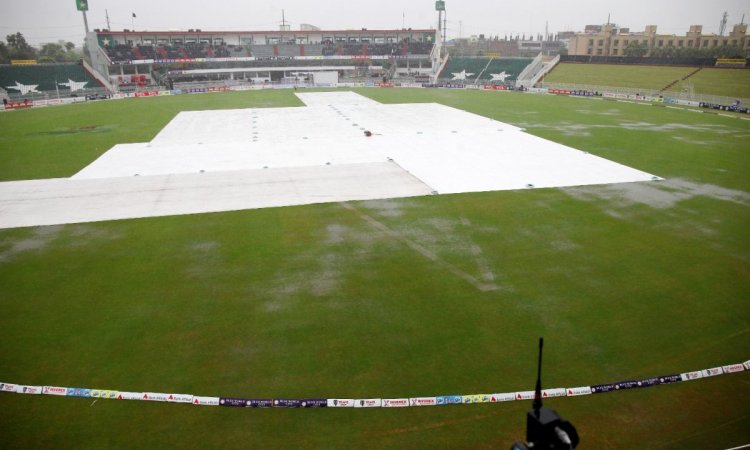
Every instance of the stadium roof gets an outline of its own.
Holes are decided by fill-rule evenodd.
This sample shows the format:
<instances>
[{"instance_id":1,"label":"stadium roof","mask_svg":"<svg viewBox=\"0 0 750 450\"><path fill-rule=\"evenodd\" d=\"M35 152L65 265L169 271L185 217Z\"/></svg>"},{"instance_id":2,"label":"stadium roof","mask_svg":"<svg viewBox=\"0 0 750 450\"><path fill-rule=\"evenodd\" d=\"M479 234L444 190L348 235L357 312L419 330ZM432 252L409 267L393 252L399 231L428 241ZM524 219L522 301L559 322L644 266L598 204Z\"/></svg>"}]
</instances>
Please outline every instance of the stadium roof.
<instances>
[{"instance_id":1,"label":"stadium roof","mask_svg":"<svg viewBox=\"0 0 750 450\"><path fill-rule=\"evenodd\" d=\"M336 33L359 34L384 33L398 33L409 32L413 33L428 32L435 32L436 30L432 28L428 29L419 29L404 28L400 29L360 29L338 30L289 30L245 31L206 31L202 30L198 31L194 30L150 31L146 30L139 31L129 30L94 30L97 34L104 35L111 35L115 34L120 35L126 34L137 35L149 34L150 35L170 35L181 34L204 35L231 34L285 34L289 35L302 34Z\"/></svg>"}]
</instances>

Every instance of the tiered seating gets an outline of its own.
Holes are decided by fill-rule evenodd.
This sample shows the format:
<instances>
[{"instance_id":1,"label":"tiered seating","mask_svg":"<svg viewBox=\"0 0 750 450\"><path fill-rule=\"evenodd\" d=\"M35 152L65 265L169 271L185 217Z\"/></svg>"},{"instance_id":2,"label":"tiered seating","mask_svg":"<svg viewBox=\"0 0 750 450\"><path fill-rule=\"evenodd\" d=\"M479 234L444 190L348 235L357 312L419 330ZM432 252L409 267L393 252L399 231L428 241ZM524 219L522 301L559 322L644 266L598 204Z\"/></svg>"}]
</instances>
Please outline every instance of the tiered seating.
<instances>
[{"instance_id":1,"label":"tiered seating","mask_svg":"<svg viewBox=\"0 0 750 450\"><path fill-rule=\"evenodd\" d=\"M3 66L0 72L0 85L7 90L9 94L14 94L20 92L15 89L8 89L8 87L16 86L16 83L27 86L37 85L36 91L66 91L72 88L68 85L61 85L60 83L70 83L70 81L77 83L85 82L84 88L98 88L99 84L83 70L81 65L74 63L68 64L45 64L18 66L11 65Z\"/></svg>"},{"instance_id":2,"label":"tiered seating","mask_svg":"<svg viewBox=\"0 0 750 450\"><path fill-rule=\"evenodd\" d=\"M293 57L300 56L300 45L296 44L287 44L283 45L277 45L277 56L286 57Z\"/></svg>"},{"instance_id":3,"label":"tiered seating","mask_svg":"<svg viewBox=\"0 0 750 450\"><path fill-rule=\"evenodd\" d=\"M189 43L182 47L183 53L186 54L186 58L192 59L201 58L208 58L208 44L198 43Z\"/></svg>"},{"instance_id":4,"label":"tiered seating","mask_svg":"<svg viewBox=\"0 0 750 450\"><path fill-rule=\"evenodd\" d=\"M124 62L131 61L137 59L133 53L133 48L126 45L119 44L113 47L111 46L105 46L104 48L108 56L112 62Z\"/></svg>"},{"instance_id":5,"label":"tiered seating","mask_svg":"<svg viewBox=\"0 0 750 450\"><path fill-rule=\"evenodd\" d=\"M154 47L149 45L150 46L139 46L137 47L139 52L140 52L140 58L138 59L156 59L156 53Z\"/></svg>"},{"instance_id":6,"label":"tiered seating","mask_svg":"<svg viewBox=\"0 0 750 450\"><path fill-rule=\"evenodd\" d=\"M403 49L402 44L393 43L391 44L368 44L368 50L369 54L374 55L403 55Z\"/></svg>"},{"instance_id":7,"label":"tiered seating","mask_svg":"<svg viewBox=\"0 0 750 450\"><path fill-rule=\"evenodd\" d=\"M471 58L451 57L451 58L443 71L440 75L440 78L453 79L452 73L458 73L465 71L467 75L467 81L473 81L475 77L477 77L487 64L490 59L480 58Z\"/></svg>"},{"instance_id":8,"label":"tiered seating","mask_svg":"<svg viewBox=\"0 0 750 450\"><path fill-rule=\"evenodd\" d=\"M409 42L408 45L408 53L414 55L428 55L432 52L433 44L429 43L419 42Z\"/></svg>"},{"instance_id":9,"label":"tiered seating","mask_svg":"<svg viewBox=\"0 0 750 450\"><path fill-rule=\"evenodd\" d=\"M324 46L321 44L308 44L304 46L305 57L306 56L319 56L323 55L323 50Z\"/></svg>"},{"instance_id":10,"label":"tiered seating","mask_svg":"<svg viewBox=\"0 0 750 450\"><path fill-rule=\"evenodd\" d=\"M251 48L252 53L255 57L262 58L268 58L276 56L274 50L274 45L252 45Z\"/></svg>"},{"instance_id":11,"label":"tiered seating","mask_svg":"<svg viewBox=\"0 0 750 450\"><path fill-rule=\"evenodd\" d=\"M512 58L504 59L495 57L480 78L480 80L486 80L488 81L492 79L492 74L498 74L504 72L510 75L506 80L507 81L516 80L519 74L523 71L526 66L532 62L531 58Z\"/></svg>"},{"instance_id":12,"label":"tiered seating","mask_svg":"<svg viewBox=\"0 0 750 450\"><path fill-rule=\"evenodd\" d=\"M466 82L474 82L479 76L479 82L483 82L492 80L492 74L499 74L503 72L509 76L505 78L505 82L514 81L523 70L533 59L527 58L472 58L452 57L446 67L440 75L441 79L453 80L453 73L467 72Z\"/></svg>"},{"instance_id":13,"label":"tiered seating","mask_svg":"<svg viewBox=\"0 0 750 450\"><path fill-rule=\"evenodd\" d=\"M370 43L335 43L328 41L321 44L312 44L304 45L298 44L254 45L247 47L222 44L214 46L203 43L190 43L170 46L166 45L140 45L133 47L122 45L103 47L110 59L114 63L125 63L136 60L188 59L241 57L254 56L260 58L312 56L332 56L339 55L344 57L369 55L376 56L391 56L426 55L430 53L433 45L429 43L407 42L374 44Z\"/></svg>"},{"instance_id":14,"label":"tiered seating","mask_svg":"<svg viewBox=\"0 0 750 450\"><path fill-rule=\"evenodd\" d=\"M112 47L106 46L104 49L112 62L115 63L127 62L135 60L191 59L204 58L246 57L252 54L244 47L224 44L212 47L205 43L189 43L185 45L168 46L164 45L155 46L147 45L141 45L134 47L119 45Z\"/></svg>"}]
</instances>

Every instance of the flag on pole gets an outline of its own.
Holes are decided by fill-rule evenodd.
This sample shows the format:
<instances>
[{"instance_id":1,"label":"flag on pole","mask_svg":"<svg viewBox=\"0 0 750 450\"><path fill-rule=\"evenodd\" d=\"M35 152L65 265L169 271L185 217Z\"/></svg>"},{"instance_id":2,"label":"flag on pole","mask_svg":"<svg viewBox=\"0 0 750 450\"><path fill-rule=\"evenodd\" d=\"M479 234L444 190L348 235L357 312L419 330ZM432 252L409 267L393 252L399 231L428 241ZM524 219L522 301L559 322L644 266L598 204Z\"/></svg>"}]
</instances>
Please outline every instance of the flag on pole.
<instances>
[{"instance_id":1,"label":"flag on pole","mask_svg":"<svg viewBox=\"0 0 750 450\"><path fill-rule=\"evenodd\" d=\"M134 13L132 13L132 18L136 18L136 14Z\"/></svg>"}]
</instances>

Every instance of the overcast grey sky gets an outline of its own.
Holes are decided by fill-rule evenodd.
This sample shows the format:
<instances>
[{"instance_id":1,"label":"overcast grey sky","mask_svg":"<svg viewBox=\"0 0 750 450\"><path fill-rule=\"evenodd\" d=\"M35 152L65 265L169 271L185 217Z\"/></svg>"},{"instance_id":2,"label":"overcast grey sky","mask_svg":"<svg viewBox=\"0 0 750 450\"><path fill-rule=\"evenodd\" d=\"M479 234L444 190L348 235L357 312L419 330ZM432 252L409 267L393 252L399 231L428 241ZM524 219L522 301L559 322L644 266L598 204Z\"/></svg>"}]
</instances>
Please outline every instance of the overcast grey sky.
<instances>
[{"instance_id":1,"label":"overcast grey sky","mask_svg":"<svg viewBox=\"0 0 750 450\"><path fill-rule=\"evenodd\" d=\"M203 30L265 30L278 29L282 8L294 31L303 23L309 23L325 29L394 28L427 28L435 26L437 19L433 0L384 0L361 2L342 0L309 1L297 0L261 1L233 0L191 0L169 1L147 0L89 0L89 28L106 28L105 10L108 10L112 29L132 28L131 14L136 13L135 30L158 30L199 28ZM535 0L504 1L494 0L446 0L448 38L481 34L492 35L543 33L548 20L550 32L582 30L586 24L605 24L610 13L613 22L636 31L642 31L645 25L656 24L660 33L685 33L691 24L703 24L705 32L718 32L722 11L729 12L728 28L740 21L746 12L750 20L750 2L745 0L632 0L617 2L598 0ZM75 0L2 0L0 20L0 37L21 31L32 44L65 40L80 44L83 39L83 19L75 7Z\"/></svg>"}]
</instances>

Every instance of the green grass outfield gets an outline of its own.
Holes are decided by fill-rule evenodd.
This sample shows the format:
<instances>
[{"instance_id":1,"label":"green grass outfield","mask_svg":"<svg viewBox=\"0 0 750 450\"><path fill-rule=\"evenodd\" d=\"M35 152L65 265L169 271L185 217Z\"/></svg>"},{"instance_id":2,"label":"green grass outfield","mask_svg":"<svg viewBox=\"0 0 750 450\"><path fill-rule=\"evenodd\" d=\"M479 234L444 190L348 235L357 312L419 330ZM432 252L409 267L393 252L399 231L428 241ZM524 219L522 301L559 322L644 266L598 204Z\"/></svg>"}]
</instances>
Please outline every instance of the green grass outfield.
<instances>
[{"instance_id":1,"label":"green grass outfield","mask_svg":"<svg viewBox=\"0 0 750 450\"><path fill-rule=\"evenodd\" d=\"M675 80L680 80L694 71L697 67L684 67L592 64L560 63L544 80L544 82L629 88L649 90L659 90L664 88ZM750 98L750 69L731 69L705 68L689 79L693 85L694 92L698 94L715 95L733 97ZM680 82L670 90L679 91L684 82Z\"/></svg>"},{"instance_id":2,"label":"green grass outfield","mask_svg":"<svg viewBox=\"0 0 750 450\"><path fill-rule=\"evenodd\" d=\"M750 122L725 117L608 101L523 94L467 91L370 89L358 91L381 102L438 102L524 127L530 132L666 178L662 183L496 192L279 208L0 231L0 382L251 397L324 397L357 398L505 392L534 388L537 336L545 336L544 387L570 387L695 370L750 359L750 159L747 152ZM137 402L0 394L0 436L3 448L373 448L505 448L524 436L527 402L424 408L384 409L256 410ZM750 371L737 374L646 389L546 401L579 429L583 449L695 449L731 447L750 443ZM116 143L148 141L181 109L300 105L290 90L137 99L0 113L0 175L3 180L71 175ZM478 277L492 277L499 290L482 292L444 268L447 264ZM414 243L433 251L443 263L427 259L404 242ZM389 228L389 233L373 227L363 214Z\"/></svg>"}]
</instances>

